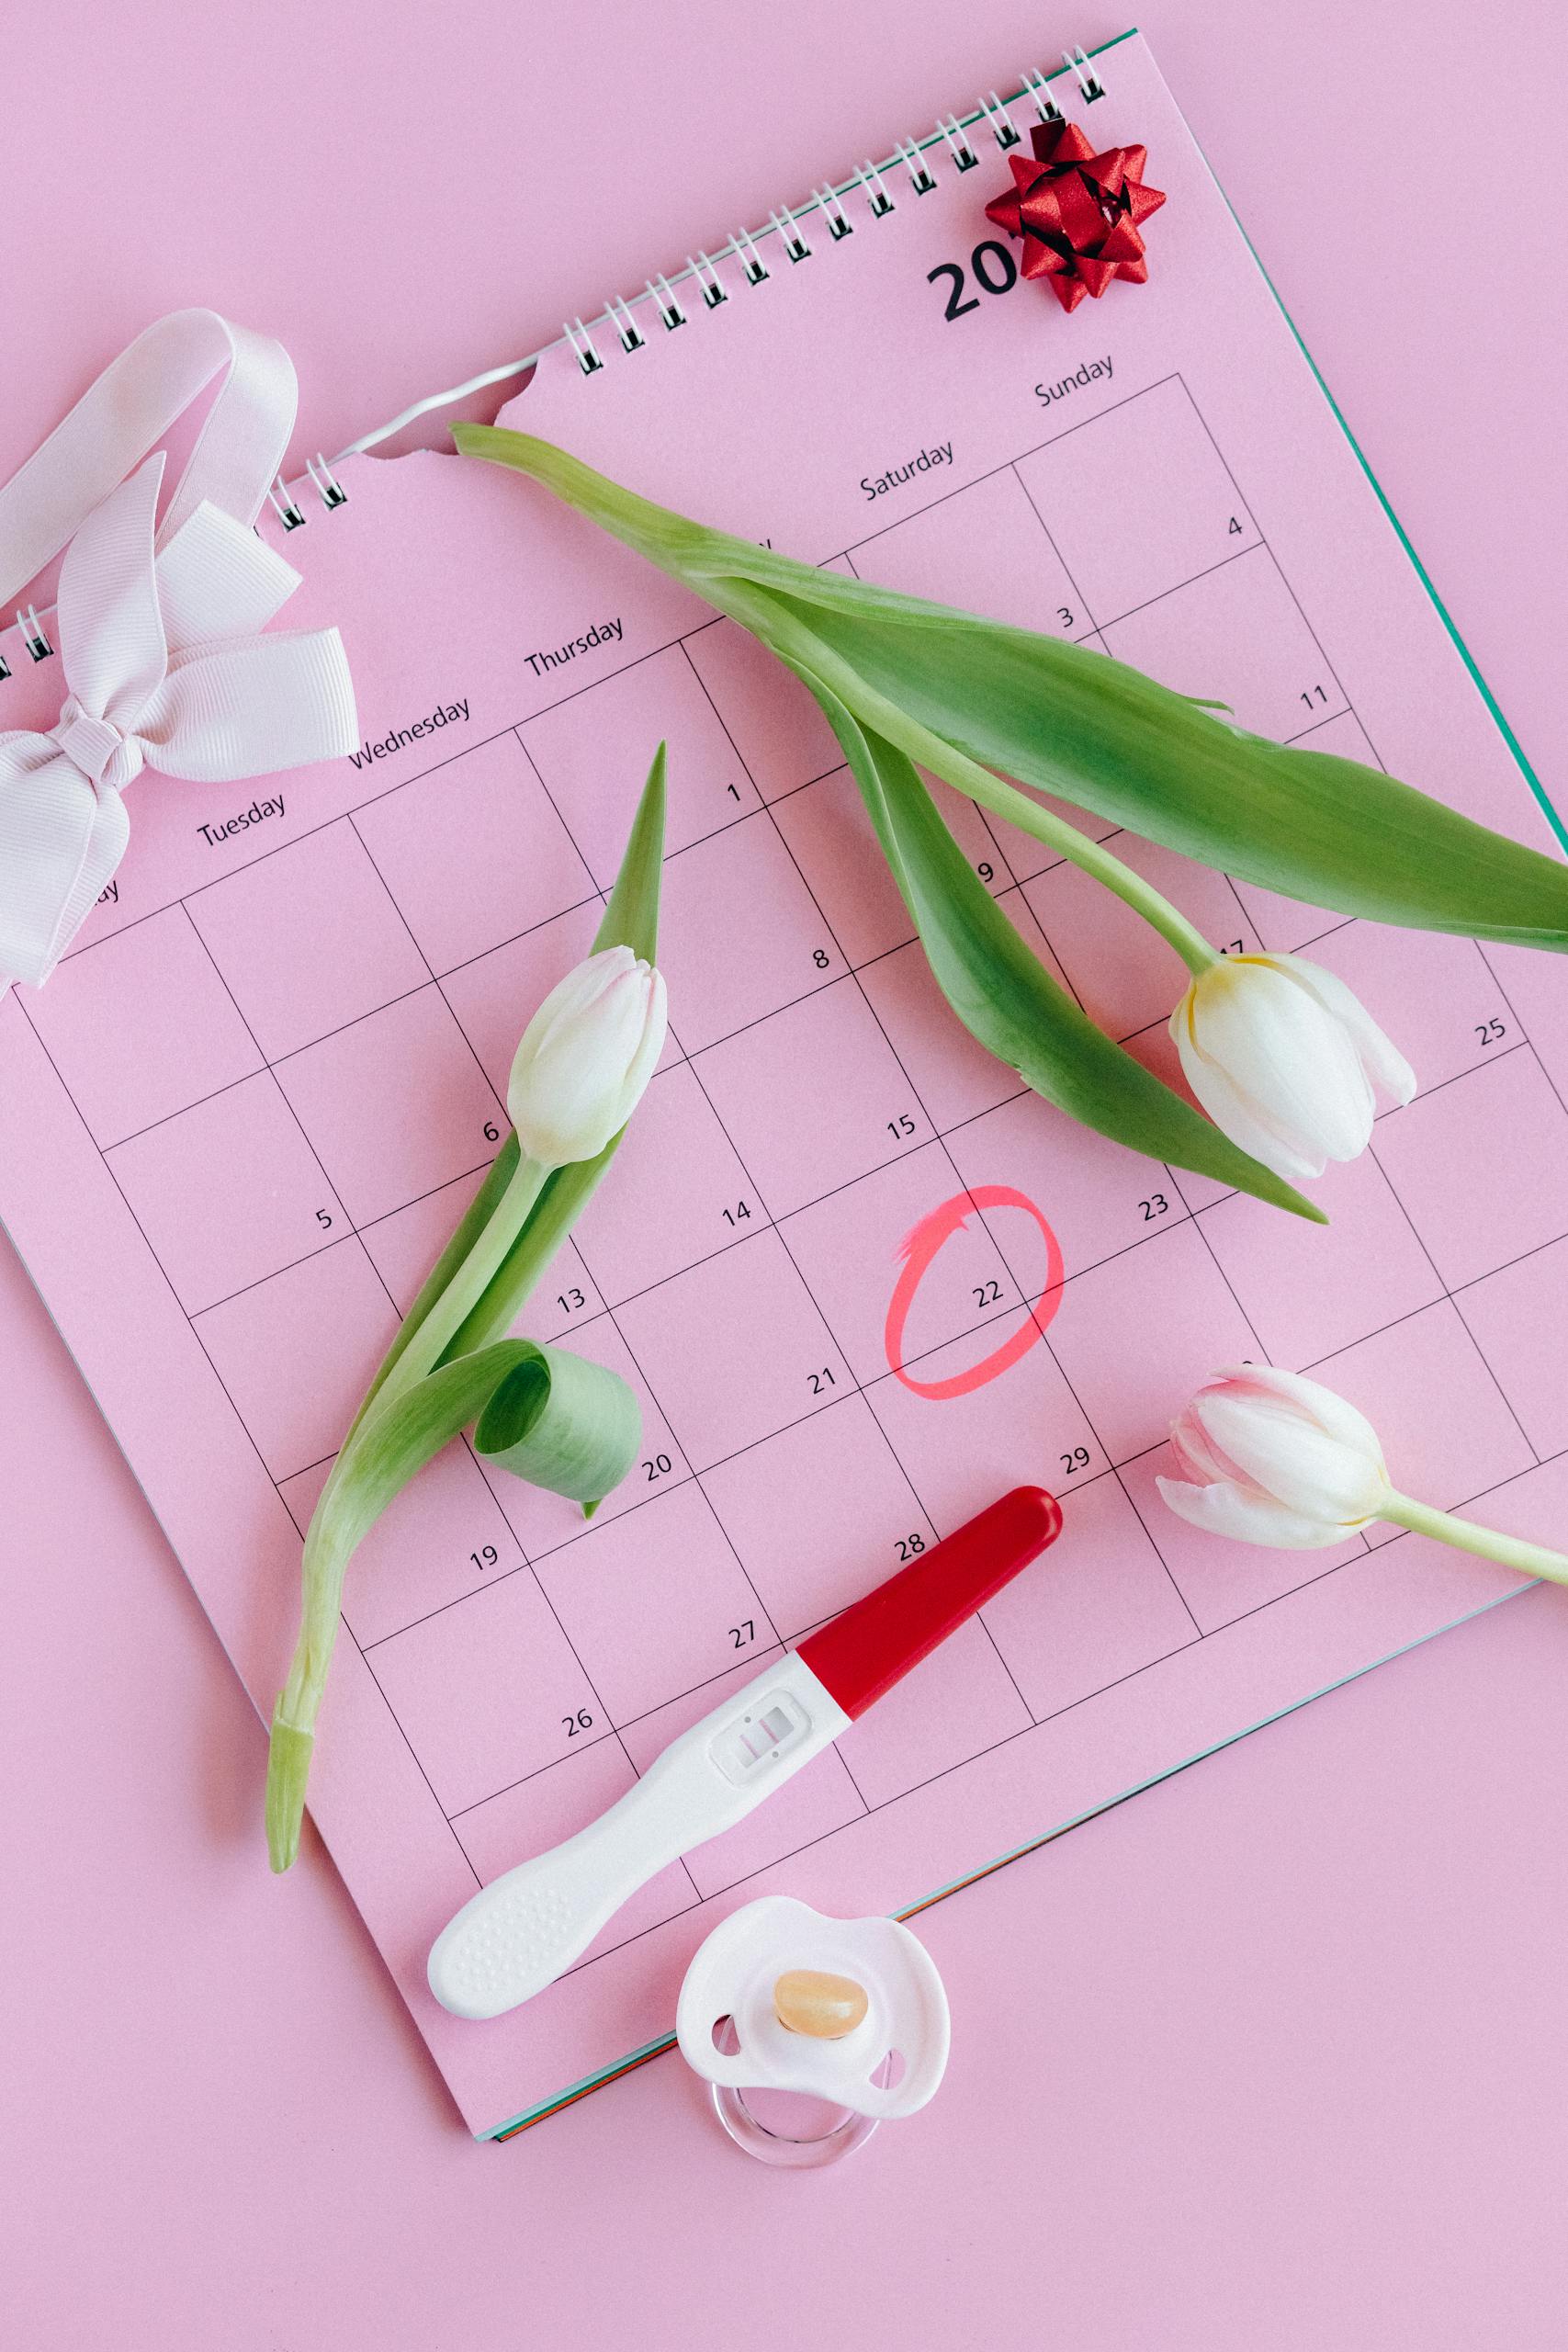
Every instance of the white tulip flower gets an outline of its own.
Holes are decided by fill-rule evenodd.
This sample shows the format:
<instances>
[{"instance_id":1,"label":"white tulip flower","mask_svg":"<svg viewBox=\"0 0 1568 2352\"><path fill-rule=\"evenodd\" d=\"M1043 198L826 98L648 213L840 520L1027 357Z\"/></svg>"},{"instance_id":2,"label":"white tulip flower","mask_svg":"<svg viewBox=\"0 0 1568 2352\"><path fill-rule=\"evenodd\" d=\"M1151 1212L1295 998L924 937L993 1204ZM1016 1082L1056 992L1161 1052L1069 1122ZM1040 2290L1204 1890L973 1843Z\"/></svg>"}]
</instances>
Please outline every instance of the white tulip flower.
<instances>
[{"instance_id":1,"label":"white tulip flower","mask_svg":"<svg viewBox=\"0 0 1568 2352\"><path fill-rule=\"evenodd\" d=\"M660 1058L667 1025L667 997L663 976L626 946L616 945L590 956L552 989L529 1022L516 1050L508 1084L507 1103L524 1155L547 1169L595 1158L627 1122Z\"/></svg>"},{"instance_id":2,"label":"white tulip flower","mask_svg":"<svg viewBox=\"0 0 1568 2352\"><path fill-rule=\"evenodd\" d=\"M1172 1427L1171 1443L1185 1480L1157 1479L1165 1502L1180 1516L1206 1531L1278 1548L1312 1548L1337 1544L1382 1512L1392 1492L1376 1431L1358 1410L1313 1380L1266 1365L1244 1365L1221 1373L1194 1396Z\"/></svg>"},{"instance_id":3,"label":"white tulip flower","mask_svg":"<svg viewBox=\"0 0 1568 2352\"><path fill-rule=\"evenodd\" d=\"M1341 1544L1374 1521L1382 1520L1483 1556L1530 1576L1568 1583L1568 1556L1493 1531L1414 1500L1392 1487L1375 1429L1359 1410L1316 1381L1276 1367L1246 1363L1220 1373L1195 1394L1171 1428L1171 1444L1183 1477L1156 1479L1162 1498L1176 1514L1206 1532L1271 1548L1311 1549Z\"/></svg>"},{"instance_id":4,"label":"white tulip flower","mask_svg":"<svg viewBox=\"0 0 1568 2352\"><path fill-rule=\"evenodd\" d=\"M1366 1148L1377 1107L1408 1102L1416 1089L1415 1072L1338 977L1294 955L1244 954L1218 958L1195 976L1169 1022L1184 1073L1196 1099L1226 1136L1277 1174L1292 1182L1320 1177L1328 1159L1351 1160Z\"/></svg>"}]
</instances>

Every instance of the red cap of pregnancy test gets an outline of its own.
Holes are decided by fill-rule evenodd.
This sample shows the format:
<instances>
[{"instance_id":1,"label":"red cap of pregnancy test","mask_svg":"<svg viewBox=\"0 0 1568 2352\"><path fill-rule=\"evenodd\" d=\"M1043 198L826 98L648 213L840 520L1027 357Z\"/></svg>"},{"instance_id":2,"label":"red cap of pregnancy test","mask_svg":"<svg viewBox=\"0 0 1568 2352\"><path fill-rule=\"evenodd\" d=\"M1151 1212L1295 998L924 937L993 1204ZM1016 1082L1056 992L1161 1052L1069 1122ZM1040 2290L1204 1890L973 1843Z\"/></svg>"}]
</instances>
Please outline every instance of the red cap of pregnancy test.
<instances>
[{"instance_id":1,"label":"red cap of pregnancy test","mask_svg":"<svg viewBox=\"0 0 1568 2352\"><path fill-rule=\"evenodd\" d=\"M799 1655L850 1718L857 1718L1053 1542L1060 1531L1063 1516L1055 1497L1043 1488L1023 1486L1011 1491L796 1645Z\"/></svg>"}]
</instances>

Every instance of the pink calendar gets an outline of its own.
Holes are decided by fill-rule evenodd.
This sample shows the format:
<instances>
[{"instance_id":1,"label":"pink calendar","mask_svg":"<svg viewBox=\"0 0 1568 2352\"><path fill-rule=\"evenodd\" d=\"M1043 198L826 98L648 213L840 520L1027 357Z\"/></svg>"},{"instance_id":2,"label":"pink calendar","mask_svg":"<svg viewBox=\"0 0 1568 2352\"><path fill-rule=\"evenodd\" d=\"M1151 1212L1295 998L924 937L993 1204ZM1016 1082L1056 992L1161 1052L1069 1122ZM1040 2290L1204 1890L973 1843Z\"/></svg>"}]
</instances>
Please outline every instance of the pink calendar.
<instances>
[{"instance_id":1,"label":"pink calendar","mask_svg":"<svg viewBox=\"0 0 1568 2352\"><path fill-rule=\"evenodd\" d=\"M1067 1122L974 1045L940 1000L831 739L807 697L749 639L516 476L424 452L343 458L262 526L306 576L290 624L341 624L366 733L352 759L232 790L141 779L118 877L49 986L0 1001L0 1211L264 1718L288 1664L303 1528L362 1386L505 1131L505 1072L526 1014L592 939L655 742L671 747L661 946L672 1033L624 1148L522 1327L615 1366L642 1400L642 1456L594 1520L451 1446L402 1498L355 1561L311 1783L313 1815L472 2130L499 2135L666 2042L685 1963L725 1911L770 1890L850 1913L914 1906L1517 1588L1506 1573L1387 1529L1331 1555L1213 1544L1166 1512L1154 1487L1170 1416L1210 1370L1244 1355L1314 1371L1371 1415L1410 1490L1549 1541L1568 1510L1568 1394L1556 1370L1568 1293L1568 971L1552 958L1345 920L1119 842L1217 941L1309 953L1348 980L1417 1069L1420 1092L1319 1188L1326 1231L1137 1157ZM1100 647L1280 738L1351 752L1542 847L1551 818L1358 457L1136 35L1071 73L1031 80L637 298L573 325L503 414L662 502L815 561ZM649 1884L567 1977L518 2012L479 2025L437 2009L423 1980L432 1939L477 1885L588 1822L728 1686L1020 1480L1060 1493L1066 1531L1053 1550L772 1803ZM1151 279L1063 313L985 219L1011 141L1053 104L1106 144L1142 141L1168 203L1147 229ZM1170 1075L1165 1022L1185 978L1172 953L1072 866L943 793L958 839L1011 920L1099 1023ZM59 687L9 634L0 727L51 724ZM946 1229L889 1330L904 1237L945 1213ZM1053 1235L1066 1281L1045 1316ZM265 1871L257 1735L254 1843Z\"/></svg>"}]
</instances>

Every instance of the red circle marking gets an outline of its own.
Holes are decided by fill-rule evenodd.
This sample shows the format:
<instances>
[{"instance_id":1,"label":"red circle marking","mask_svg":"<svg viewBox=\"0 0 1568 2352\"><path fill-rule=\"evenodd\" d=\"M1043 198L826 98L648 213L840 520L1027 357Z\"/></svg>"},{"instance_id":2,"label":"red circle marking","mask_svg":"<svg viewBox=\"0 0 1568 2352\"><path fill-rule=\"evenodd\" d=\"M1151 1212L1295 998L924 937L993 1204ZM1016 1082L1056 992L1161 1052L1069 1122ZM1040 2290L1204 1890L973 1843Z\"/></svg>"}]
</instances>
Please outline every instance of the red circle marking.
<instances>
[{"instance_id":1,"label":"red circle marking","mask_svg":"<svg viewBox=\"0 0 1568 2352\"><path fill-rule=\"evenodd\" d=\"M900 1247L904 1261L886 1315L884 1343L890 1370L912 1393L933 1401L965 1396L995 1379L1024 1356L1042 1337L1060 1305L1066 1272L1059 1243L1044 1214L1028 1196L1010 1186L980 1185L950 1199L920 1219ZM903 1339L907 1319L923 1278L945 1242L966 1225L970 1213L990 1207L1020 1208L1035 1220L1046 1244L1048 1280L1041 1298L1023 1323L1002 1345L972 1367L942 1380L922 1383L903 1366Z\"/></svg>"}]
</instances>

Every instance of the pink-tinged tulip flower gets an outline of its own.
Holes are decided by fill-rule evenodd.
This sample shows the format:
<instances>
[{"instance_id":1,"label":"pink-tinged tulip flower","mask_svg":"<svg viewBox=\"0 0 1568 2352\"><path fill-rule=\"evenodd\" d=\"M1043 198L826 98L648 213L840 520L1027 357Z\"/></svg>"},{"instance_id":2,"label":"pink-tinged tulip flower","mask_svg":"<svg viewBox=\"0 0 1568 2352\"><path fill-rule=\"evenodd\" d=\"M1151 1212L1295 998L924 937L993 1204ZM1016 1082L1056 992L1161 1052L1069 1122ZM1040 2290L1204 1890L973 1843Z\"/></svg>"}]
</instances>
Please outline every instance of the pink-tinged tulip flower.
<instances>
[{"instance_id":1,"label":"pink-tinged tulip flower","mask_svg":"<svg viewBox=\"0 0 1568 2352\"><path fill-rule=\"evenodd\" d=\"M1156 1480L1164 1499L1179 1515L1211 1532L1277 1548L1312 1548L1337 1545L1383 1512L1392 1492L1377 1434L1359 1411L1314 1381L1273 1367L1247 1364L1222 1373L1198 1391L1172 1427L1171 1442L1183 1478Z\"/></svg>"},{"instance_id":2,"label":"pink-tinged tulip flower","mask_svg":"<svg viewBox=\"0 0 1568 2352\"><path fill-rule=\"evenodd\" d=\"M1488 1529L1419 1502L1397 1490L1390 1481L1376 1432L1360 1412L1319 1383L1271 1366L1246 1364L1220 1373L1196 1393L1172 1427L1171 1444L1183 1477L1156 1479L1163 1499L1175 1513L1207 1532L1273 1548L1321 1548L1339 1544L1379 1519L1489 1559L1525 1575L1568 1584L1568 1557L1548 1548Z\"/></svg>"},{"instance_id":3,"label":"pink-tinged tulip flower","mask_svg":"<svg viewBox=\"0 0 1568 2352\"><path fill-rule=\"evenodd\" d=\"M1322 1176L1326 1160L1351 1160L1367 1147L1376 1109L1408 1102L1416 1090L1416 1075L1349 989L1335 975L1294 955L1239 955L1218 958L1195 977L1171 1018L1170 1030L1191 1092L1224 1134L1274 1172L1292 1182Z\"/></svg>"},{"instance_id":4,"label":"pink-tinged tulip flower","mask_svg":"<svg viewBox=\"0 0 1568 2352\"><path fill-rule=\"evenodd\" d=\"M666 986L661 974L623 944L587 956L551 990L530 1021L519 1043L508 1083L508 1107L525 1156L547 1170L594 1158L626 1123L649 1080L662 1050L667 1023Z\"/></svg>"}]
</instances>

